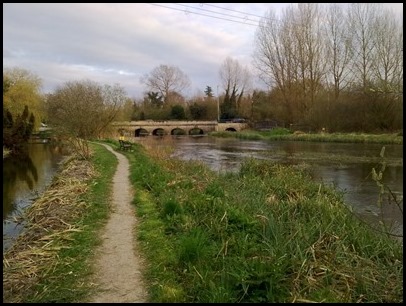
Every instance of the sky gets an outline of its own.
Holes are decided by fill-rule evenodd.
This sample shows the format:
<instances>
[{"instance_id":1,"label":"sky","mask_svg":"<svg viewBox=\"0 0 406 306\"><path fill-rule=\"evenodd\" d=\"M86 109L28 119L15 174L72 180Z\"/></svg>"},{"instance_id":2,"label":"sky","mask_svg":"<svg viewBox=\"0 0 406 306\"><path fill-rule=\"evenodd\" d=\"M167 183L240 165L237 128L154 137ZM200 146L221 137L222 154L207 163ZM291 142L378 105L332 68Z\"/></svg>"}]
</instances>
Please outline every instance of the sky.
<instances>
[{"instance_id":1,"label":"sky","mask_svg":"<svg viewBox=\"0 0 406 306\"><path fill-rule=\"evenodd\" d=\"M44 93L52 92L69 81L91 80L102 84L114 85L118 84L124 88L128 96L140 100L148 89L141 83L140 78L151 73L153 69L161 65L175 66L184 72L190 79L192 85L183 94L188 97L203 95L206 86L210 86L216 96L220 83L219 72L221 66L228 56L236 60L243 66L247 66L255 74L255 69L251 66L255 33L260 19L271 10L279 14L286 8L297 3L93 3L3 3L3 69L16 67L28 70L42 80L42 89ZM403 18L403 3L386 3L385 5ZM264 86L259 80L255 80L255 86L259 87Z\"/></svg>"}]
</instances>

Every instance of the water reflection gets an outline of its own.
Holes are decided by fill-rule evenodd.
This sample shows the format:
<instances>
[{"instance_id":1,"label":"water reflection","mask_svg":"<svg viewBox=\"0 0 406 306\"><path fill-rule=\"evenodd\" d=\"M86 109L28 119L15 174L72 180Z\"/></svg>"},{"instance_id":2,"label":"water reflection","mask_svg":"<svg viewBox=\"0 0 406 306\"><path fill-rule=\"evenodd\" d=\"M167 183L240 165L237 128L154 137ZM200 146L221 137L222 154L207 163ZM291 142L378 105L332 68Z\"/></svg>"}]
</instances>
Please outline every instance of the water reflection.
<instances>
[{"instance_id":1,"label":"water reflection","mask_svg":"<svg viewBox=\"0 0 406 306\"><path fill-rule=\"evenodd\" d=\"M15 238L24 226L13 222L14 216L19 215L23 209L29 206L36 197L44 191L51 182L59 166L59 163L63 157L64 153L63 147L56 144L28 144L25 150L16 155L9 156L3 159L3 251L9 246L13 238Z\"/></svg>"},{"instance_id":2,"label":"water reflection","mask_svg":"<svg viewBox=\"0 0 406 306\"><path fill-rule=\"evenodd\" d=\"M38 174L37 169L28 153L28 150L24 150L17 155L9 157L3 164L3 220L7 217L9 213L17 208L14 199L19 191L28 187L29 190L33 190L35 184L38 180Z\"/></svg>"}]
</instances>

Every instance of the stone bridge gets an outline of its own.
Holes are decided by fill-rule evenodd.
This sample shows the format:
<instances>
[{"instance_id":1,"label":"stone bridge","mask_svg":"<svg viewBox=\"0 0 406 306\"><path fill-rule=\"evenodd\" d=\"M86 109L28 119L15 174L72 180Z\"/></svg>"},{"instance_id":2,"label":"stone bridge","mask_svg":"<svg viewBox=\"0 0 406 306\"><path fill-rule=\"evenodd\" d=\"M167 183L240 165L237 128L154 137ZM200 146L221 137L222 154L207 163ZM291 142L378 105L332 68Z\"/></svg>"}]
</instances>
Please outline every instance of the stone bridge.
<instances>
[{"instance_id":1,"label":"stone bridge","mask_svg":"<svg viewBox=\"0 0 406 306\"><path fill-rule=\"evenodd\" d=\"M248 127L246 123L219 123L216 121L181 121L175 120L161 121L145 120L143 121L131 121L113 122L112 124L118 134L123 134L129 137L136 137L152 135L156 136L171 135L203 135L213 131L240 131Z\"/></svg>"}]
</instances>

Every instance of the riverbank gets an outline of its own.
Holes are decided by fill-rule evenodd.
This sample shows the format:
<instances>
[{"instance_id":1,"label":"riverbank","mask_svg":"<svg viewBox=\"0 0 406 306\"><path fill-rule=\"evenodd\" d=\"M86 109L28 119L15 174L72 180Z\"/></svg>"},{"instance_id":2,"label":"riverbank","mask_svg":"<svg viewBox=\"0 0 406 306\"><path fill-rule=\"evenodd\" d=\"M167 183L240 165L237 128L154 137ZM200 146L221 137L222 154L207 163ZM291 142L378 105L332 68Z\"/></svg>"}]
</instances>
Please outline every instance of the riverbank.
<instances>
[{"instance_id":1,"label":"riverbank","mask_svg":"<svg viewBox=\"0 0 406 306\"><path fill-rule=\"evenodd\" d=\"M24 213L20 221L24 223L24 230L12 246L3 255L3 302L78 302L92 294L95 289L94 284L90 281L93 276L92 265L93 253L102 240L98 232L106 222L109 211L110 187L117 162L113 155L99 146L93 146L94 154L90 162L73 157L67 159L49 187Z\"/></svg>"},{"instance_id":2,"label":"riverbank","mask_svg":"<svg viewBox=\"0 0 406 306\"><path fill-rule=\"evenodd\" d=\"M250 160L243 164L239 173L220 174L210 171L199 162L183 162L168 158L168 152L146 148L145 154L143 148L137 148L135 154L128 154L131 166L131 179L137 190L135 204L141 221L138 236L149 263L147 274L152 300L157 302L403 302L403 251L402 246L381 232L373 230L354 216L346 207L341 196L329 187L314 183L300 167L279 165L264 161Z\"/></svg>"},{"instance_id":3,"label":"riverbank","mask_svg":"<svg viewBox=\"0 0 406 306\"><path fill-rule=\"evenodd\" d=\"M232 132L228 131L222 132L213 132L209 135L216 137L232 137L249 140L280 140L303 141L328 142L359 143L368 143L391 144L403 144L403 133L379 134L353 133L304 133L299 131L293 132L284 128L275 128L268 131L264 131L244 130L240 132Z\"/></svg>"},{"instance_id":4,"label":"riverbank","mask_svg":"<svg viewBox=\"0 0 406 306\"><path fill-rule=\"evenodd\" d=\"M341 196L326 186L312 182L303 169L254 160L247 161L238 173L218 174L197 162L187 162L170 159L167 152L134 144L134 152L121 152L128 157L130 165L130 179L135 191L133 202L139 222L134 239L138 239L146 262L145 276L151 302L403 302L403 246L355 219L343 203ZM94 176L79 180L87 185L84 194L77 194L76 200L86 204L83 209L67 212L58 218L68 224L55 233L49 232L43 238L35 237L35 244L21 243L19 252L3 255L3 300L37 302L76 302L86 300L95 289L91 281L93 273L91 259L100 241L99 230L107 219L112 180L117 161L111 153L97 145L91 145L95 153L91 161L95 171ZM32 265L16 269L23 253ZM63 195L51 193L46 198L60 201ZM66 177L75 182L75 171L67 170ZM48 210L35 209L39 221ZM116 140L107 142L118 148ZM80 214L70 221L69 215ZM54 216L45 214L47 221Z\"/></svg>"}]
</instances>

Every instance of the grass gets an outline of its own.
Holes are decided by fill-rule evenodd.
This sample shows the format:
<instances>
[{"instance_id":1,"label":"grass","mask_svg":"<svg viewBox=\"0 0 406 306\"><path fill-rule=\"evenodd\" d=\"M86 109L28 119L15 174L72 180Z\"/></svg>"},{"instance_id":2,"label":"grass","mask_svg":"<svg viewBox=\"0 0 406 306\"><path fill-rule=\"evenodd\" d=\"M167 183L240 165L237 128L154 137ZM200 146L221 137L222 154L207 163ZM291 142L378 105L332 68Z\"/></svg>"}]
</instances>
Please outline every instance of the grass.
<instances>
[{"instance_id":1,"label":"grass","mask_svg":"<svg viewBox=\"0 0 406 306\"><path fill-rule=\"evenodd\" d=\"M102 146L91 144L94 154L90 164L72 159L65 166L63 171L54 180L49 189L30 208L25 217L31 221L24 234L20 236L14 247L3 255L3 302L77 302L87 297L93 289L92 284L89 279L92 275L92 266L93 250L101 241L98 233L100 228L105 224L109 210L110 187L117 162L116 158ZM27 259L27 267L22 266L22 258ZM4 267L5 260L8 264ZM72 188L72 192L67 191Z\"/></svg>"},{"instance_id":2,"label":"grass","mask_svg":"<svg viewBox=\"0 0 406 306\"><path fill-rule=\"evenodd\" d=\"M403 302L403 250L400 244L372 230L353 216L343 202L341 195L327 186L315 183L307 176L306 172L295 167L278 165L268 161L246 160L239 173L220 174L212 172L198 162L183 162L169 159L165 151L148 151L148 146L137 145L134 153L126 153L130 161L131 180L137 191L134 201L140 222L138 235L143 251L148 259L147 277L152 302Z\"/></svg>"},{"instance_id":3,"label":"grass","mask_svg":"<svg viewBox=\"0 0 406 306\"><path fill-rule=\"evenodd\" d=\"M269 131L264 131L244 130L240 132L231 132L227 131L223 132L214 132L210 133L211 136L220 137L233 137L242 139L257 140L282 140L305 141L330 142L362 143L398 144L403 144L403 135L399 135L399 133L385 134L348 133L291 133L288 129L280 128L276 128Z\"/></svg>"}]
</instances>

